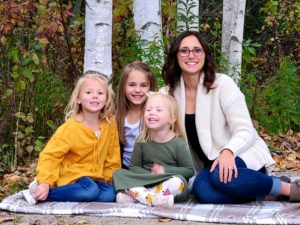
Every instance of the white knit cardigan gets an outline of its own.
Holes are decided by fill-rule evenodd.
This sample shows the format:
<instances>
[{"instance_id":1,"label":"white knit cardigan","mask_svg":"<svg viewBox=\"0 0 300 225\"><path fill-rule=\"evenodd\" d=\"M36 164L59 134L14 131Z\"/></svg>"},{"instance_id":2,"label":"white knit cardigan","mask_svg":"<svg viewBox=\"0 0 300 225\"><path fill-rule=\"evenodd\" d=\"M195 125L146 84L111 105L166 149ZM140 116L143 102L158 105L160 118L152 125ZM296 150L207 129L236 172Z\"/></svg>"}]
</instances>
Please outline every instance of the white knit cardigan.
<instances>
[{"instance_id":1,"label":"white knit cardigan","mask_svg":"<svg viewBox=\"0 0 300 225\"><path fill-rule=\"evenodd\" d=\"M208 159L213 160L217 158L223 149L228 148L233 152L235 157L238 156L244 160L248 168L258 170L265 167L269 174L274 167L275 163L265 142L261 139L253 126L245 100L244 96L240 89L230 77L224 74L217 74L213 87L207 94L205 87L203 86L204 74L201 75L199 81L197 89L195 118L197 133L201 147ZM179 104L183 121L185 116L185 87L182 75L179 84L174 91L174 95ZM201 162L197 158L195 153L191 148L194 158L196 170L200 169Z\"/></svg>"}]
</instances>

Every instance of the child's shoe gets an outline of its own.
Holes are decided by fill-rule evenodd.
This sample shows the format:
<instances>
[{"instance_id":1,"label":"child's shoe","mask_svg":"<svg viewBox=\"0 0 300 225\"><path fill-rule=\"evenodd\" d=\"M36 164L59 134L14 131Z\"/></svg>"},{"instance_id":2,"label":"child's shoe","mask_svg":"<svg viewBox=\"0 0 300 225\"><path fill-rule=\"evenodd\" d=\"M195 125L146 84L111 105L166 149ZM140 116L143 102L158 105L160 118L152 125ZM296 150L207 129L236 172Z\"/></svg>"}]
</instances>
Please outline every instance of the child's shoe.
<instances>
[{"instance_id":1,"label":"child's shoe","mask_svg":"<svg viewBox=\"0 0 300 225\"><path fill-rule=\"evenodd\" d=\"M116 202L119 203L123 203L121 204L128 203L134 203L135 201L132 197L124 193L120 192L118 194L117 192L116 198Z\"/></svg>"},{"instance_id":2,"label":"child's shoe","mask_svg":"<svg viewBox=\"0 0 300 225\"><path fill-rule=\"evenodd\" d=\"M29 189L22 191L22 194L25 199L29 204L34 205L37 203L37 200L34 198Z\"/></svg>"},{"instance_id":3,"label":"child's shoe","mask_svg":"<svg viewBox=\"0 0 300 225\"><path fill-rule=\"evenodd\" d=\"M24 198L25 198L28 203L33 205L37 203L37 201L33 196L35 189L38 185L36 178L34 178L34 179L31 183L30 182L29 189L22 191L22 194Z\"/></svg>"},{"instance_id":4,"label":"child's shoe","mask_svg":"<svg viewBox=\"0 0 300 225\"><path fill-rule=\"evenodd\" d=\"M38 185L38 183L36 177L35 177L33 181L29 184L29 190L32 195L34 194L35 189Z\"/></svg>"},{"instance_id":5,"label":"child's shoe","mask_svg":"<svg viewBox=\"0 0 300 225\"><path fill-rule=\"evenodd\" d=\"M153 206L161 206L170 208L174 207L174 195L170 194L172 195L154 195L153 198L152 202Z\"/></svg>"}]
</instances>

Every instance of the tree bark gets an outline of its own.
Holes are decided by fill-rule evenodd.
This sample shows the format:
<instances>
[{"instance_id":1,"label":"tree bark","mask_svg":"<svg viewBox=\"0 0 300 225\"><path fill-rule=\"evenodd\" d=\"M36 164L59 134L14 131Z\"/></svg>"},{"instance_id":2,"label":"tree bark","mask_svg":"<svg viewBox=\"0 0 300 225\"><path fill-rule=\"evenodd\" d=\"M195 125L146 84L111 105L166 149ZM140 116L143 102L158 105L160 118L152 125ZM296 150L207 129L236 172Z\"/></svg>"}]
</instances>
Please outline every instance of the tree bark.
<instances>
[{"instance_id":1,"label":"tree bark","mask_svg":"<svg viewBox=\"0 0 300 225\"><path fill-rule=\"evenodd\" d=\"M112 73L112 4L113 4L112 0L104 0L100 1L90 0L86 0L85 27L85 42L84 65L84 73L88 71L93 71L98 72L108 77L110 77Z\"/></svg>"},{"instance_id":2,"label":"tree bark","mask_svg":"<svg viewBox=\"0 0 300 225\"><path fill-rule=\"evenodd\" d=\"M134 0L134 19L135 29L140 39L141 46L142 52L142 59L147 62L157 64L159 61L162 65L163 58L162 35L162 30L161 7L161 0ZM156 48L150 47L154 44Z\"/></svg>"},{"instance_id":3,"label":"tree bark","mask_svg":"<svg viewBox=\"0 0 300 225\"><path fill-rule=\"evenodd\" d=\"M222 34L222 47L221 51L224 53L225 57L228 61L228 75L234 79L236 83L240 83L239 82L241 76L242 54L243 31L244 27L244 18L245 14L246 0L223 0L223 11Z\"/></svg>"},{"instance_id":4,"label":"tree bark","mask_svg":"<svg viewBox=\"0 0 300 225\"><path fill-rule=\"evenodd\" d=\"M193 30L198 31L199 29L199 0L177 0L177 31L180 32L188 30Z\"/></svg>"}]
</instances>

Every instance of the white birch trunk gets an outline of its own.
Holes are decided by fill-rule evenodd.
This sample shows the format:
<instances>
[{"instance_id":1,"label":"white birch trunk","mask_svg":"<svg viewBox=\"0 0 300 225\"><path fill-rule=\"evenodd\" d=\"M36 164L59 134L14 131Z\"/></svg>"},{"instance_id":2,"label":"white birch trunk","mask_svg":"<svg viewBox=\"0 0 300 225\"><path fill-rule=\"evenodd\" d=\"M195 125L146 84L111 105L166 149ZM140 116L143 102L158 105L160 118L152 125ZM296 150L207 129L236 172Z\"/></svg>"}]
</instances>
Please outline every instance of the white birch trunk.
<instances>
[{"instance_id":1,"label":"white birch trunk","mask_svg":"<svg viewBox=\"0 0 300 225\"><path fill-rule=\"evenodd\" d=\"M222 47L221 51L223 52L225 56L228 61L229 66L228 71L228 75L234 79L236 83L239 83L241 75L242 55L243 32L244 28L244 20L245 12L246 0L223 0L223 11L222 34Z\"/></svg>"},{"instance_id":2,"label":"white birch trunk","mask_svg":"<svg viewBox=\"0 0 300 225\"><path fill-rule=\"evenodd\" d=\"M95 71L107 76L110 77L112 73L112 0L104 0L100 1L90 0L86 0L85 25L85 41L84 64L84 72L89 71Z\"/></svg>"},{"instance_id":3,"label":"white birch trunk","mask_svg":"<svg viewBox=\"0 0 300 225\"><path fill-rule=\"evenodd\" d=\"M177 31L180 32L188 30L192 30L197 31L199 30L199 0L177 0Z\"/></svg>"},{"instance_id":4,"label":"white birch trunk","mask_svg":"<svg viewBox=\"0 0 300 225\"><path fill-rule=\"evenodd\" d=\"M162 30L161 7L161 0L134 0L134 19L135 29L141 41L142 57L143 60L149 63L160 63L162 66L163 59L162 34ZM151 43L155 43L156 48L154 49L150 47Z\"/></svg>"}]
</instances>

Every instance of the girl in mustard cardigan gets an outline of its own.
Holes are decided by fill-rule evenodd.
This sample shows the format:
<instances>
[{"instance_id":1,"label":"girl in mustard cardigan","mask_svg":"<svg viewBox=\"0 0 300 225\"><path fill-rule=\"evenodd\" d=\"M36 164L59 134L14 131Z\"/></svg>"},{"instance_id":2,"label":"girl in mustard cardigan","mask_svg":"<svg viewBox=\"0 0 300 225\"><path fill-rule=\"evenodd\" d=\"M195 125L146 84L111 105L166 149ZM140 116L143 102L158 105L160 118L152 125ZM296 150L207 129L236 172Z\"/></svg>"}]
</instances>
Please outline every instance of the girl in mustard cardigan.
<instances>
[{"instance_id":1,"label":"girl in mustard cardigan","mask_svg":"<svg viewBox=\"0 0 300 225\"><path fill-rule=\"evenodd\" d=\"M119 140L115 119L113 116L114 107L113 100L113 93L108 84L107 79L99 75L90 73L81 77L78 81L72 94L71 99L66 109L66 122L60 126L44 148L40 155L36 171L37 175L37 179L29 185L29 189L22 192L24 197L29 203L34 204L38 201L68 201L85 202L89 201L104 202L110 202L115 201L115 192L114 187L110 184L113 172L121 166Z\"/></svg>"}]
</instances>

